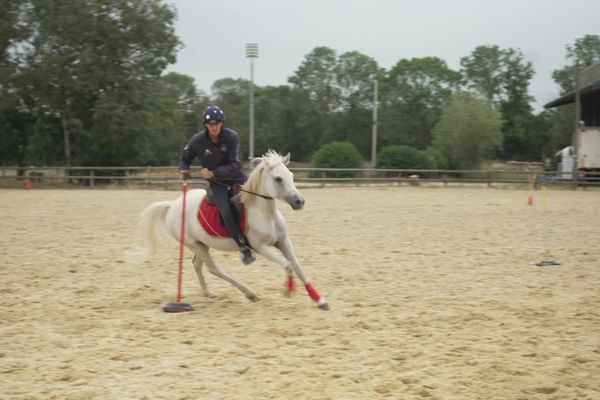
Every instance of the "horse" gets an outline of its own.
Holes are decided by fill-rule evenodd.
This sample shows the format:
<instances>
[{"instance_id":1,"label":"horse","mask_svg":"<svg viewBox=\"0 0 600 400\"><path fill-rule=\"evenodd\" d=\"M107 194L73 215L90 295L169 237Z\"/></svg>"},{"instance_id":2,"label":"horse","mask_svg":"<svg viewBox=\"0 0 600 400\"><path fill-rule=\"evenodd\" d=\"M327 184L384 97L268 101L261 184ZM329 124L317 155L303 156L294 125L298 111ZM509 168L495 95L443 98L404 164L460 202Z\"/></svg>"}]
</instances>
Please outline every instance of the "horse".
<instances>
[{"instance_id":1,"label":"horse","mask_svg":"<svg viewBox=\"0 0 600 400\"><path fill-rule=\"evenodd\" d=\"M293 174L288 168L290 155L283 156L270 149L266 154L252 160L254 167L247 180L241 187L241 191L233 198L239 201L245 208L247 223L246 236L250 245L256 253L282 266L285 270L287 276L284 294L289 295L295 291L294 273L302 282L308 294L321 310L329 310L329 304L313 287L301 267L288 234L284 218L276 205L276 200L284 201L295 210L303 209L305 201L294 184ZM203 188L188 191L186 199L184 244L194 255L192 262L205 297L214 297L208 289L203 273L203 265L206 264L210 273L228 282L240 290L249 301L258 301L257 295L247 287L222 271L211 257L209 250L214 249L222 251L239 251L238 247L230 237L211 236L198 221L197 211L207 192ZM184 194L175 200L157 202L150 205L142 212L140 224L146 243L146 258L156 252L162 233L168 233L177 241L181 241L182 206Z\"/></svg>"}]
</instances>

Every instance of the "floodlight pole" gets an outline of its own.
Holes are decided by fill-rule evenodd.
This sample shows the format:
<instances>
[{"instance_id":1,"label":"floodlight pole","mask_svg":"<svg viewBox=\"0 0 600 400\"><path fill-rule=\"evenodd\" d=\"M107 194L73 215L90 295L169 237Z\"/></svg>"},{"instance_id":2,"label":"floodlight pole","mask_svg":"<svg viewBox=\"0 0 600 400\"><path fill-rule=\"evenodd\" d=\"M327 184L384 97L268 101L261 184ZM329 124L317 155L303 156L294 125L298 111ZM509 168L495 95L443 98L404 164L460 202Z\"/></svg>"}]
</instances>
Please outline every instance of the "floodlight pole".
<instances>
[{"instance_id":1,"label":"floodlight pole","mask_svg":"<svg viewBox=\"0 0 600 400\"><path fill-rule=\"evenodd\" d=\"M377 140L378 108L378 81L376 75L371 75L370 78L373 83L373 105L372 128L372 139L371 160L372 168L376 168L377 158Z\"/></svg>"},{"instance_id":2,"label":"floodlight pole","mask_svg":"<svg viewBox=\"0 0 600 400\"><path fill-rule=\"evenodd\" d=\"M254 133L254 72L253 59L258 58L258 44L254 43L246 44L246 56L250 61L250 80L249 103L249 155L248 157L250 160L254 158L254 140L255 142Z\"/></svg>"}]
</instances>

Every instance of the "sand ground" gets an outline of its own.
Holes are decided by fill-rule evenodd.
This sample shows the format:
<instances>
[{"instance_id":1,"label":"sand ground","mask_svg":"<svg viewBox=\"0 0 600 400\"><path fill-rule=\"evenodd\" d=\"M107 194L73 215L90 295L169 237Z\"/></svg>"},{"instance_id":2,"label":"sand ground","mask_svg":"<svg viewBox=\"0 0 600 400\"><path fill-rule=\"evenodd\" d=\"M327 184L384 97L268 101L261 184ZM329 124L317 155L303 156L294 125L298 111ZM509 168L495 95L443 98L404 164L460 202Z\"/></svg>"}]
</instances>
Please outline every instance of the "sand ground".
<instances>
[{"instance_id":1,"label":"sand ground","mask_svg":"<svg viewBox=\"0 0 600 400\"><path fill-rule=\"evenodd\" d=\"M352 187L344 188L303 189L307 207L298 213L281 205L300 261L316 289L329 300L331 311L320 311L302 289L289 299L282 296L284 274L280 267L263 259L244 267L236 254L215 253L216 260L225 270L249 286L261 300L249 303L237 289L210 275L207 284L217 297L204 299L192 267L187 262L183 277L183 298L196 308L191 313L167 314L160 309L176 297L178 243L166 240L156 257L142 266L128 265L125 253L137 243L137 215L151 202L176 198L178 192L127 190L0 190L0 399L10 399L456 399L600 399L600 191L548 190L545 211L542 192L485 188ZM559 266L539 267L534 264L547 258L561 262ZM535 204L526 205L530 194Z\"/></svg>"}]
</instances>

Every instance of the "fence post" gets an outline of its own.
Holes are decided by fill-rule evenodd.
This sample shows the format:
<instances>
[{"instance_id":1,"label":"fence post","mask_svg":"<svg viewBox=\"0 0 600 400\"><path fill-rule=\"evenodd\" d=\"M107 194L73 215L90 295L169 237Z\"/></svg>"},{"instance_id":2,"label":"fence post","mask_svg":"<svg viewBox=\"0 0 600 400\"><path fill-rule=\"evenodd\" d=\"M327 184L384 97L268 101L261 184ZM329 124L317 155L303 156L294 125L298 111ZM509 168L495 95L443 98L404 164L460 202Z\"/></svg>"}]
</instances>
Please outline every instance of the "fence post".
<instances>
[{"instance_id":1,"label":"fence post","mask_svg":"<svg viewBox=\"0 0 600 400\"><path fill-rule=\"evenodd\" d=\"M487 173L488 182L487 183L488 188L491 188L492 186L492 174L489 170Z\"/></svg>"},{"instance_id":2,"label":"fence post","mask_svg":"<svg viewBox=\"0 0 600 400\"><path fill-rule=\"evenodd\" d=\"M90 176L89 180L90 184L90 187L93 188L95 184L94 179L95 173L94 175L94 171L92 168L90 171L90 175L88 176Z\"/></svg>"}]
</instances>

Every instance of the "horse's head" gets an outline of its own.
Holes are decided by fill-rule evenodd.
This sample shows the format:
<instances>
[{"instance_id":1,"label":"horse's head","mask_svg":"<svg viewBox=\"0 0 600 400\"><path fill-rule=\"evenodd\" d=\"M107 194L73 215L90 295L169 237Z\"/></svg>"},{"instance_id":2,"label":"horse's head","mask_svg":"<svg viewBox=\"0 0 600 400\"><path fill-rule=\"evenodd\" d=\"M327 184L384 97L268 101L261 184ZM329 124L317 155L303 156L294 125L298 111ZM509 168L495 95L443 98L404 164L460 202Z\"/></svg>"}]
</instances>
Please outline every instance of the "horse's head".
<instances>
[{"instance_id":1,"label":"horse's head","mask_svg":"<svg viewBox=\"0 0 600 400\"><path fill-rule=\"evenodd\" d=\"M304 205L304 200L295 186L293 178L293 174L287 167L290 157L289 152L285 157L280 155L273 150L269 150L265 155L252 161L254 168L245 186L248 191L262 195L285 201L295 210L302 209ZM246 192L246 196L241 197L243 202L252 201Z\"/></svg>"}]
</instances>

